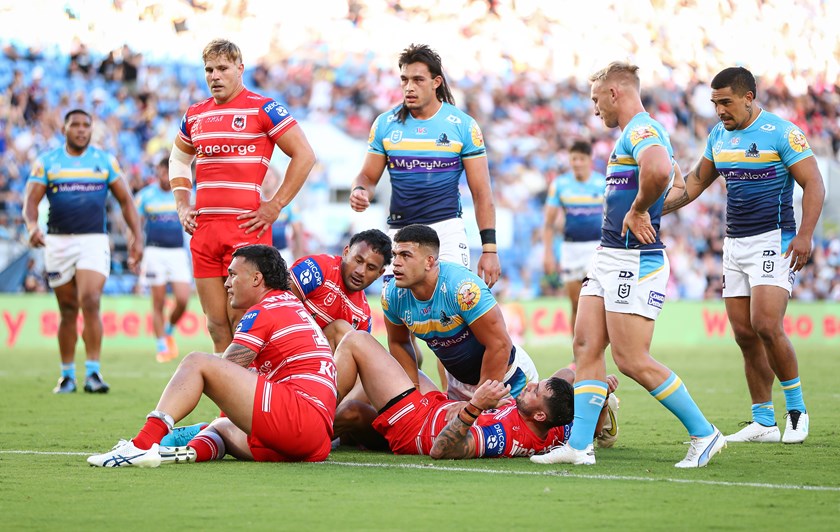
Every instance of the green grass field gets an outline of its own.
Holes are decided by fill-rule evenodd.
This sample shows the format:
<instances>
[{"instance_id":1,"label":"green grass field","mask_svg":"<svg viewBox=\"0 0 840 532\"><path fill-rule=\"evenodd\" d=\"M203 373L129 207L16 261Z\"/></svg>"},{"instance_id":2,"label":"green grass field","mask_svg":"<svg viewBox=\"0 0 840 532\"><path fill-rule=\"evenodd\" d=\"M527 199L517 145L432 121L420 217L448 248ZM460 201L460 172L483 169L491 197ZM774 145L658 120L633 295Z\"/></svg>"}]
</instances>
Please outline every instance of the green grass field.
<instances>
[{"instance_id":1,"label":"green grass field","mask_svg":"<svg viewBox=\"0 0 840 532\"><path fill-rule=\"evenodd\" d=\"M636 384L622 379L619 441L613 449L598 451L596 467L537 466L524 459L434 461L425 457L401 457L342 448L322 464L253 464L227 460L208 464L167 465L154 470L136 469L105 470L88 467L85 456L108 449L120 438L134 435L176 366L156 364L150 344L123 353L109 350L106 342L103 371L113 390L105 396L50 394L59 372L56 352L4 351L0 355L0 513L3 530L80 529L147 530L200 529L489 530L576 528L670 530L676 529L831 530L840 508L840 419L838 382L840 351L836 346L799 352L806 401L812 418L812 433L805 444L794 446L774 444L730 446L705 469L676 470L672 465L685 455L684 428ZM678 372L709 419L729 434L749 415L749 400L735 343L726 349L654 347L654 355ZM543 375L568 362L569 347L533 346L529 350ZM217 409L205 399L184 423L211 419ZM781 390L773 391L781 424L784 405Z\"/></svg>"}]
</instances>

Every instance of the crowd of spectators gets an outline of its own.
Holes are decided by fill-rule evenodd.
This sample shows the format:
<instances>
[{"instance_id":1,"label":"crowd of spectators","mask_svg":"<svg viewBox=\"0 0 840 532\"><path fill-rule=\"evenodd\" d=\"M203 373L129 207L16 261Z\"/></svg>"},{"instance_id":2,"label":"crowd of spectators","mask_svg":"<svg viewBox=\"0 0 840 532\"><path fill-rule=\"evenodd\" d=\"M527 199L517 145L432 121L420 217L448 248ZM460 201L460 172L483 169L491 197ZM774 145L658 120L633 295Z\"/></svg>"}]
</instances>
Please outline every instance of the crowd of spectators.
<instances>
[{"instance_id":1,"label":"crowd of spectators","mask_svg":"<svg viewBox=\"0 0 840 532\"><path fill-rule=\"evenodd\" d=\"M440 52L458 105L479 121L487 143L497 208L512 212L514 238L501 257L507 277L500 290L512 298L557 293L542 277L539 230L547 184L567 168L566 148L579 137L593 141L595 162L602 172L617 131L605 129L592 112L587 75L612 59L628 59L640 64L646 108L668 129L681 167L688 168L701 156L707 133L716 120L709 99L708 79L723 67L741 63L758 74L758 104L802 126L818 156L837 161L840 148L840 29L830 21L840 19L840 3L803 0L794 3L772 0L746 2L673 0L630 2L604 0L577 5L571 17L562 2L483 0L324 1L287 19L267 0L157 2L150 0L116 0L105 2L68 2L58 11L51 1L42 6L53 40L33 42L14 36L16 8L7 8L9 36L0 42L0 198L0 239L15 240L24 237L20 216L24 184L35 154L64 142L60 132L63 115L69 108L84 107L95 115L93 143L117 155L133 191L153 181L153 165L169 151L185 107L208 96L199 60L201 47L221 31L244 49L247 87L285 102L296 117L326 122L363 141L374 117L401 101L395 57L409 42L429 42ZM717 298L720 293L720 258L724 229L725 186L717 181L697 202L663 220L663 234L672 264L672 296L690 299ZM822 234L812 261L797 281L796 298L840 300L840 235ZM115 279L108 284L112 291L132 290L131 277L119 282L124 265L122 230L117 215L113 220ZM35 261L27 277L26 290L41 290ZM432 24L444 40L424 36ZM742 21L751 21L746 35Z\"/></svg>"}]
</instances>

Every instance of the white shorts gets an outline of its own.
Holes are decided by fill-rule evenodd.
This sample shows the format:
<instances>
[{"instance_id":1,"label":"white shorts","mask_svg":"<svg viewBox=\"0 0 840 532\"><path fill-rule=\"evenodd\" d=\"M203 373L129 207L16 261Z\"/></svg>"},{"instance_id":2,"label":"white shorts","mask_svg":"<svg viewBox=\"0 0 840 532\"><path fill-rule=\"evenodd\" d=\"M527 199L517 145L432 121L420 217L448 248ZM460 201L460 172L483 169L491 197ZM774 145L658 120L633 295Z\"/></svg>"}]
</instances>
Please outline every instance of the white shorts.
<instances>
[{"instance_id":1,"label":"white shorts","mask_svg":"<svg viewBox=\"0 0 840 532\"><path fill-rule=\"evenodd\" d=\"M440 243L439 260L457 263L469 268L470 266L470 251L468 246L465 226L462 218L455 218L428 225L437 232ZM393 268L390 263L386 268L384 275L386 279L393 276ZM402 228L398 227L388 229L387 234L392 241L397 231Z\"/></svg>"},{"instance_id":2,"label":"white shorts","mask_svg":"<svg viewBox=\"0 0 840 532\"><path fill-rule=\"evenodd\" d=\"M510 366L504 377L504 382L511 385L511 396L514 398L520 394L527 383L539 381L539 376L535 366L532 360L525 350L520 345L514 345L516 350L513 363ZM447 381L447 396L452 400L468 401L472 398L477 386L463 383L457 380L446 371Z\"/></svg>"},{"instance_id":3,"label":"white shorts","mask_svg":"<svg viewBox=\"0 0 840 532\"><path fill-rule=\"evenodd\" d=\"M141 277L147 286L163 286L169 283L192 283L192 277L189 258L186 249L182 247L176 248L150 247L145 248L141 269Z\"/></svg>"},{"instance_id":4,"label":"white shorts","mask_svg":"<svg viewBox=\"0 0 840 532\"><path fill-rule=\"evenodd\" d=\"M579 296L594 296L603 298L606 311L627 314L637 314L655 320L661 311L664 302L670 271L669 261L664 249L652 250L630 250L598 247L596 251Z\"/></svg>"},{"instance_id":5,"label":"white shorts","mask_svg":"<svg viewBox=\"0 0 840 532\"><path fill-rule=\"evenodd\" d=\"M725 237L723 251L723 298L750 296L752 287L762 285L778 286L791 293L796 274L790 267L790 257L784 259L784 254L795 233L787 232L783 235L782 230L778 229L748 237L735 238Z\"/></svg>"},{"instance_id":6,"label":"white shorts","mask_svg":"<svg viewBox=\"0 0 840 532\"><path fill-rule=\"evenodd\" d=\"M600 243L599 241L573 242L568 242L564 241L561 246L561 279L565 283L583 280L587 273L589 265L594 254Z\"/></svg>"},{"instance_id":7,"label":"white shorts","mask_svg":"<svg viewBox=\"0 0 840 532\"><path fill-rule=\"evenodd\" d=\"M110 243L107 234L46 234L45 239L45 253L44 257L49 287L55 287L62 286L73 279L77 270L88 270L100 273L107 279L111 268Z\"/></svg>"}]
</instances>

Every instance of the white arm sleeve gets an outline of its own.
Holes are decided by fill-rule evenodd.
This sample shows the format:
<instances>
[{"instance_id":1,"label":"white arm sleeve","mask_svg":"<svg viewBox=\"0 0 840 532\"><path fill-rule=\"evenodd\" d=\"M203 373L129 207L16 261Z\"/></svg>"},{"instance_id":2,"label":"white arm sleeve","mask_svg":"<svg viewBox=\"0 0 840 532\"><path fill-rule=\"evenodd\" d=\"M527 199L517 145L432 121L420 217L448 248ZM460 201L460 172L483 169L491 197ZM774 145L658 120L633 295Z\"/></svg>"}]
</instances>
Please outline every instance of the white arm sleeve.
<instances>
[{"instance_id":1,"label":"white arm sleeve","mask_svg":"<svg viewBox=\"0 0 840 532\"><path fill-rule=\"evenodd\" d=\"M191 166L195 156L182 151L177 145L174 144L169 159L169 177L170 181L176 178L186 178L193 182ZM180 189L185 187L176 187Z\"/></svg>"}]
</instances>

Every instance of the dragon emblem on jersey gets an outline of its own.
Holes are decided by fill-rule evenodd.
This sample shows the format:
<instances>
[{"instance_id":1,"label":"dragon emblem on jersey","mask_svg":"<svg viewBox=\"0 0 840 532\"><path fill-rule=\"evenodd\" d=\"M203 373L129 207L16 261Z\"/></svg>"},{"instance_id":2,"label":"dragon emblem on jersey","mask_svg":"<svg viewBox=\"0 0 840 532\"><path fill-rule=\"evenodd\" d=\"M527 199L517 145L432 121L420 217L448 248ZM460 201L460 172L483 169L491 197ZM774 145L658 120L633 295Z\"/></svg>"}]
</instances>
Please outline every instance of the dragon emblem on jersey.
<instances>
[{"instance_id":1,"label":"dragon emblem on jersey","mask_svg":"<svg viewBox=\"0 0 840 532\"><path fill-rule=\"evenodd\" d=\"M477 284L471 281L467 280L459 284L457 291L457 301L459 306L462 311L469 311L477 305L481 298L481 291Z\"/></svg>"},{"instance_id":2,"label":"dragon emblem on jersey","mask_svg":"<svg viewBox=\"0 0 840 532\"><path fill-rule=\"evenodd\" d=\"M232 122L232 129L235 131L243 131L246 126L246 115L234 115Z\"/></svg>"},{"instance_id":3,"label":"dragon emblem on jersey","mask_svg":"<svg viewBox=\"0 0 840 532\"><path fill-rule=\"evenodd\" d=\"M635 146L645 139L653 137L659 137L659 135L653 127L649 125L643 125L635 128L631 130L630 139L631 144Z\"/></svg>"},{"instance_id":4,"label":"dragon emblem on jersey","mask_svg":"<svg viewBox=\"0 0 840 532\"><path fill-rule=\"evenodd\" d=\"M800 153L806 150L810 149L808 142L803 132L797 128L792 128L788 134L788 138L789 144L793 150Z\"/></svg>"},{"instance_id":5,"label":"dragon emblem on jersey","mask_svg":"<svg viewBox=\"0 0 840 532\"><path fill-rule=\"evenodd\" d=\"M476 147L481 147L484 145L483 136L481 131L477 123L474 120L471 125L470 131L471 139L473 143Z\"/></svg>"}]
</instances>

